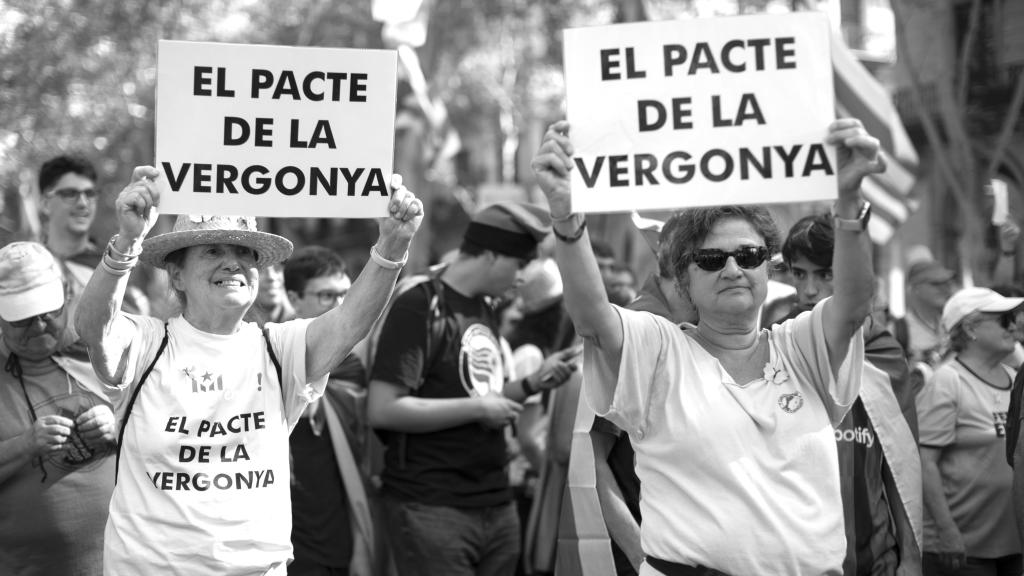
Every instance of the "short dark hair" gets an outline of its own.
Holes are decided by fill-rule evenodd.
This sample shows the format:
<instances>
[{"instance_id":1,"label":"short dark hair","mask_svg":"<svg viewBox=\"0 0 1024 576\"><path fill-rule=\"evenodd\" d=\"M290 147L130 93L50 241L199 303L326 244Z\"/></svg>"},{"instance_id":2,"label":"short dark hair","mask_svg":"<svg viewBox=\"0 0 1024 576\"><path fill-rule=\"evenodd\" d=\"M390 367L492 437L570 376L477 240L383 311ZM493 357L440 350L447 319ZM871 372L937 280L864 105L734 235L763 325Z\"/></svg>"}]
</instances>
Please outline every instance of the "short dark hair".
<instances>
[{"instance_id":1,"label":"short dark hair","mask_svg":"<svg viewBox=\"0 0 1024 576\"><path fill-rule=\"evenodd\" d=\"M43 163L39 172L39 191L44 193L54 186L65 174L72 173L79 175L95 182L98 178L95 169L90 161L79 155L71 154L67 155L60 155L50 159Z\"/></svg>"},{"instance_id":2,"label":"short dark hair","mask_svg":"<svg viewBox=\"0 0 1024 576\"><path fill-rule=\"evenodd\" d=\"M797 221L791 228L782 246L782 257L787 266L791 265L794 260L804 257L814 264L824 268L831 268L833 259L834 233L832 218L829 214L819 214L804 217Z\"/></svg>"},{"instance_id":3,"label":"short dark hair","mask_svg":"<svg viewBox=\"0 0 1024 576\"><path fill-rule=\"evenodd\" d=\"M334 251L322 246L312 245L297 249L284 263L284 282L286 290L301 293L305 290L307 282L311 279L324 276L347 275L347 268L343 259Z\"/></svg>"},{"instance_id":4,"label":"short dark hair","mask_svg":"<svg viewBox=\"0 0 1024 576\"><path fill-rule=\"evenodd\" d=\"M694 253L703 243L719 221L730 219L739 219L747 221L764 240L770 255L775 253L779 250L780 235L777 227L768 210L761 206L731 205L727 206L700 207L687 209L675 214L679 219L677 231L671 237L669 247L669 258L672 264L673 273L678 281L687 277L687 271Z\"/></svg>"},{"instance_id":5,"label":"short dark hair","mask_svg":"<svg viewBox=\"0 0 1024 576\"><path fill-rule=\"evenodd\" d=\"M676 213L669 218L663 225L659 233L657 256L658 275L662 278L669 280L674 280L670 246L673 234L678 230L681 221L680 214Z\"/></svg>"}]
</instances>

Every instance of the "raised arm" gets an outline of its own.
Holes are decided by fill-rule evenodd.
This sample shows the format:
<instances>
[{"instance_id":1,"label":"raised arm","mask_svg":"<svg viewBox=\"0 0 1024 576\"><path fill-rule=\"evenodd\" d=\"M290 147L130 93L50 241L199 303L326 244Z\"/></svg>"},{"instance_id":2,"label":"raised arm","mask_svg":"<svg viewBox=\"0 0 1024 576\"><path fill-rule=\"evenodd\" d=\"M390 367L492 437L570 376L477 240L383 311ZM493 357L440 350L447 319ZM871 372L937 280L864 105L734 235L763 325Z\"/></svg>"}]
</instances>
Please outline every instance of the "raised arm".
<instances>
[{"instance_id":1,"label":"raised arm","mask_svg":"<svg viewBox=\"0 0 1024 576\"><path fill-rule=\"evenodd\" d=\"M312 321L306 333L306 372L309 379L314 380L328 373L342 362L356 343L363 339L379 316L392 293L396 280L407 257L409 245L423 218L422 203L397 181L397 186L389 202L389 215L379 221L379 237L377 243L371 250L371 258L351 287L342 304Z\"/></svg>"},{"instance_id":2,"label":"raised arm","mask_svg":"<svg viewBox=\"0 0 1024 576\"><path fill-rule=\"evenodd\" d=\"M623 343L623 330L621 322L609 303L589 239L583 214L573 214L571 208L569 175L573 167L573 148L568 136L569 124L563 120L550 126L532 163L539 184L549 203L556 238L555 257L563 282L565 304L578 334L601 350L609 368L617 374ZM614 387L614 382L608 382L608 386Z\"/></svg>"},{"instance_id":3,"label":"raised arm","mask_svg":"<svg viewBox=\"0 0 1024 576\"><path fill-rule=\"evenodd\" d=\"M874 288L874 274L871 255L871 240L866 230L848 230L836 225L832 268L834 283L834 294L826 303L823 311L826 342L833 371L837 372L846 355L851 338L863 324L870 311ZM884 161L879 154L879 141L867 134L857 119L839 119L830 125L827 143L838 146L838 175L839 197L833 212L837 218L851 221L857 218L864 204L860 194L860 186L864 176L885 171Z\"/></svg>"},{"instance_id":4,"label":"raised arm","mask_svg":"<svg viewBox=\"0 0 1024 576\"><path fill-rule=\"evenodd\" d=\"M121 191L115 203L119 231L113 243L113 249L105 251L102 261L93 274L81 297L74 320L75 328L88 349L92 364L99 378L111 384L119 384L123 376L126 354L133 332L133 325L120 312L131 269L136 264L142 241L158 217L159 194L154 181L159 175L158 169L148 166L140 166L133 171L131 182Z\"/></svg>"}]
</instances>

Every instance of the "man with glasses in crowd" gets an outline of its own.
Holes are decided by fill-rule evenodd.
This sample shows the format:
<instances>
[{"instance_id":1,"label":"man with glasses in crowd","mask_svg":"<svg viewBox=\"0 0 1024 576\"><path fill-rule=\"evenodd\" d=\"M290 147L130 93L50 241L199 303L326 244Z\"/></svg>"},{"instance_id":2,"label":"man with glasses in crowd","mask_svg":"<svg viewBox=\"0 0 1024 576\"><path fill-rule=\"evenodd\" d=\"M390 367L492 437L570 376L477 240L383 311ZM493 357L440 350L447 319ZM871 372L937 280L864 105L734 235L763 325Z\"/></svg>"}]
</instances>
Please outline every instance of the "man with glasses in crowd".
<instances>
[{"instance_id":1,"label":"man with glasses in crowd","mask_svg":"<svg viewBox=\"0 0 1024 576\"><path fill-rule=\"evenodd\" d=\"M0 511L0 574L37 575L61 574L100 575L102 571L103 531L113 486L115 430L115 416L89 364L57 354L67 322L66 291L60 266L43 245L31 242L17 242L0 249L0 395Z\"/></svg>"},{"instance_id":2,"label":"man with glasses in crowd","mask_svg":"<svg viewBox=\"0 0 1024 576\"><path fill-rule=\"evenodd\" d=\"M365 417L366 371L357 354L350 354L331 374L323 397L308 405L290 436L292 460L292 541L295 559L288 567L289 576L344 574L352 576L372 576L375 555L373 528L365 481L368 475L365 446L369 435ZM297 318L315 318L340 305L352 285L344 262L338 254L322 246L309 246L296 250L283 266L284 288Z\"/></svg>"}]
</instances>

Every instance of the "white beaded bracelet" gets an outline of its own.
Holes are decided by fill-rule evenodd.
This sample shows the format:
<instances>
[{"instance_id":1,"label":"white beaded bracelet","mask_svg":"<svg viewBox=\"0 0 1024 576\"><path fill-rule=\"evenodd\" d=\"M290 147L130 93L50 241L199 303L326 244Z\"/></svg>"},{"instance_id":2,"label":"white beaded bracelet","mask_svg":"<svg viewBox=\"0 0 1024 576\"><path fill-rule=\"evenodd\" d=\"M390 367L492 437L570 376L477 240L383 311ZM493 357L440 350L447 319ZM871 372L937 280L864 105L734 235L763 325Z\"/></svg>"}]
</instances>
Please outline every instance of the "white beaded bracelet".
<instances>
[{"instance_id":1,"label":"white beaded bracelet","mask_svg":"<svg viewBox=\"0 0 1024 576\"><path fill-rule=\"evenodd\" d=\"M397 270L402 268L407 262L409 255L408 250L407 250L400 261L392 261L385 258L381 255L377 248L376 244L370 248L370 257L379 267L389 270Z\"/></svg>"}]
</instances>

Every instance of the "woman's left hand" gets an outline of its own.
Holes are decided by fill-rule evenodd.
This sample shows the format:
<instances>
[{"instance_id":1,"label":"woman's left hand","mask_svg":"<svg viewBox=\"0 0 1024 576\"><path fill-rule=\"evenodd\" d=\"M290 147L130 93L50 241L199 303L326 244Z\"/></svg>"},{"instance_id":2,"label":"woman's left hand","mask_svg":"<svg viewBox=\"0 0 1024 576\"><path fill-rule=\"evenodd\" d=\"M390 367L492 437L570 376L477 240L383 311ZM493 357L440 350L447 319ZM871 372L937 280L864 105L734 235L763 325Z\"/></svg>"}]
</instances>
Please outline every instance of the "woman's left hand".
<instances>
[{"instance_id":1,"label":"woman's left hand","mask_svg":"<svg viewBox=\"0 0 1024 576\"><path fill-rule=\"evenodd\" d=\"M393 191L388 206L388 216L379 220L379 230L378 249L382 256L390 260L401 260L408 249L409 243L421 224L423 217L423 206L421 201L403 185L401 176L396 174L392 178L391 186Z\"/></svg>"},{"instance_id":2,"label":"woman's left hand","mask_svg":"<svg viewBox=\"0 0 1024 576\"><path fill-rule=\"evenodd\" d=\"M885 172L886 164L880 153L880 142L868 134L859 120L852 118L843 118L835 121L830 125L826 143L837 146L838 174L838 181L840 201L848 199L860 201L858 195L863 178L869 174Z\"/></svg>"}]
</instances>

